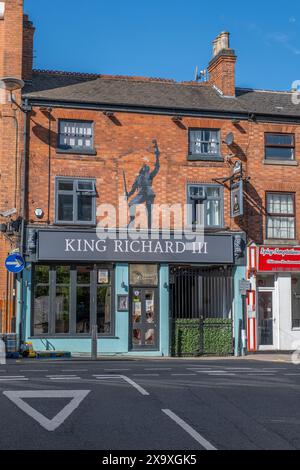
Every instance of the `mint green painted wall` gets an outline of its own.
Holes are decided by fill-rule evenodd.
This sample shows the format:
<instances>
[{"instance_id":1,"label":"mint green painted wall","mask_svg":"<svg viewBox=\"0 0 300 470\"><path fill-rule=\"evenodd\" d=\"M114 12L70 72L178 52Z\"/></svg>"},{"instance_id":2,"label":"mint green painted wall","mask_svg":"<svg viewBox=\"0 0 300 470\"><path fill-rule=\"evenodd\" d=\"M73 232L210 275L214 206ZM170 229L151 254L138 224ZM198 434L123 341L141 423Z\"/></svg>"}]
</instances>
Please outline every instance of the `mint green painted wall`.
<instances>
[{"instance_id":1,"label":"mint green painted wall","mask_svg":"<svg viewBox=\"0 0 300 470\"><path fill-rule=\"evenodd\" d=\"M160 268L160 353L164 356L169 356L169 338L170 334L169 321L169 265L161 265Z\"/></svg>"},{"instance_id":2,"label":"mint green painted wall","mask_svg":"<svg viewBox=\"0 0 300 470\"><path fill-rule=\"evenodd\" d=\"M239 282L241 279L245 279L246 274L246 270L245 266L240 266L235 268L234 275L234 328L235 350L235 355L238 356L238 346L239 324L239 320L243 320L242 301L242 297L239 291Z\"/></svg>"},{"instance_id":3,"label":"mint green painted wall","mask_svg":"<svg viewBox=\"0 0 300 470\"><path fill-rule=\"evenodd\" d=\"M160 329L159 327L160 344L159 351L132 352L128 352L129 344L129 312L121 312L115 311L115 338L102 338L98 340L98 354L123 354L145 356L155 356L162 355L167 356L169 353L169 294L168 290L169 274L168 265L161 265L160 270L160 284L159 289L160 311ZM25 326L25 337L26 341L32 341L35 350L46 350L48 341L48 346L52 346L57 350L64 350L73 353L83 353L90 354L91 348L91 340L88 338L48 338L47 341L39 339L34 339L30 338L31 330L31 269L27 269L24 275L26 315L24 322ZM117 294L129 294L129 269L128 264L117 264L115 274L115 308L117 308Z\"/></svg>"}]
</instances>

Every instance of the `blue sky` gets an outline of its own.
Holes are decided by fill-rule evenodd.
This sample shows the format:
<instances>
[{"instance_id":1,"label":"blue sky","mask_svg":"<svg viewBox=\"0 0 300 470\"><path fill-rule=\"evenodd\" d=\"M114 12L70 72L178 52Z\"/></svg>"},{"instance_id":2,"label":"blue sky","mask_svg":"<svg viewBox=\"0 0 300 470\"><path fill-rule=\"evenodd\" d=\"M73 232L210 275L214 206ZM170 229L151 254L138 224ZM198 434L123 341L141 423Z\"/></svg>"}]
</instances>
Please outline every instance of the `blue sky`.
<instances>
[{"instance_id":1,"label":"blue sky","mask_svg":"<svg viewBox=\"0 0 300 470\"><path fill-rule=\"evenodd\" d=\"M206 67L211 57L211 42L220 31L227 30L231 32L231 46L235 49L238 56L237 73L237 85L268 89L289 90L293 81L300 79L300 2L289 3L281 0L271 1L253 0L249 2L216 0L208 2L197 0L87 0L25 0L25 12L29 14L36 27L35 56L35 68L110 74L131 75L171 78L179 81L193 79L196 65L201 69Z\"/></svg>"}]
</instances>

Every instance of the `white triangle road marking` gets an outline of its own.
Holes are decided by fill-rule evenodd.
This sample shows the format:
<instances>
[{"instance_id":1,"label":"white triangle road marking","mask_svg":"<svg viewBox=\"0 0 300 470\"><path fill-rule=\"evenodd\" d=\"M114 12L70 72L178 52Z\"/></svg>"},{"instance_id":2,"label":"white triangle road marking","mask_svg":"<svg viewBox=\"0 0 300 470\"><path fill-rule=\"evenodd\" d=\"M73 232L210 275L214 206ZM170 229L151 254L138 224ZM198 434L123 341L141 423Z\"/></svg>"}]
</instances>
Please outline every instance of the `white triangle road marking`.
<instances>
[{"instance_id":1,"label":"white triangle road marking","mask_svg":"<svg viewBox=\"0 0 300 470\"><path fill-rule=\"evenodd\" d=\"M3 394L24 412L36 421L45 429L50 432L54 431L63 424L66 419L77 409L80 404L87 396L90 392L90 390L56 390L34 391L30 391L4 391ZM33 398L73 398L55 417L50 420L23 400Z\"/></svg>"}]
</instances>

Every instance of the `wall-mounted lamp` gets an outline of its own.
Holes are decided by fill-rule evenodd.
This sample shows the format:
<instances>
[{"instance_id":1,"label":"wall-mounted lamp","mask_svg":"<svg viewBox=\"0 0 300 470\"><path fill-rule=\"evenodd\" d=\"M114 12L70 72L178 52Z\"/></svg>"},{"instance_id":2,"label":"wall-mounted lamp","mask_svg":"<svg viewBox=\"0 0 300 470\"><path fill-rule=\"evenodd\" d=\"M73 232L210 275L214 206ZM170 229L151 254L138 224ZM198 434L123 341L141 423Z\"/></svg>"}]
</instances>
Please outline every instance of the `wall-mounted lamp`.
<instances>
[{"instance_id":1,"label":"wall-mounted lamp","mask_svg":"<svg viewBox=\"0 0 300 470\"><path fill-rule=\"evenodd\" d=\"M181 115L180 117L179 115L177 116L173 116L172 119L173 122L178 123L182 122L183 119Z\"/></svg>"},{"instance_id":2,"label":"wall-mounted lamp","mask_svg":"<svg viewBox=\"0 0 300 470\"><path fill-rule=\"evenodd\" d=\"M110 111L104 111L103 114L108 117L110 118L114 117L114 112Z\"/></svg>"},{"instance_id":3,"label":"wall-mounted lamp","mask_svg":"<svg viewBox=\"0 0 300 470\"><path fill-rule=\"evenodd\" d=\"M126 283L123 281L122 281L121 285L122 289L126 289L127 287Z\"/></svg>"},{"instance_id":4,"label":"wall-mounted lamp","mask_svg":"<svg viewBox=\"0 0 300 470\"><path fill-rule=\"evenodd\" d=\"M42 106L44 107L40 107L39 110L44 113L46 112L47 113L51 113L53 109L52 107L48 107Z\"/></svg>"},{"instance_id":5,"label":"wall-mounted lamp","mask_svg":"<svg viewBox=\"0 0 300 470\"><path fill-rule=\"evenodd\" d=\"M15 91L21 90L25 85L25 83L23 80L16 77L4 77L0 79L0 88L4 89L10 93L10 97L9 98L10 102L17 106L21 111L25 113L29 111L31 111L31 106L27 105L26 104L22 106L17 102L16 102L14 98L13 93Z\"/></svg>"},{"instance_id":6,"label":"wall-mounted lamp","mask_svg":"<svg viewBox=\"0 0 300 470\"><path fill-rule=\"evenodd\" d=\"M240 120L238 119L233 119L232 122L233 125L239 125L240 124Z\"/></svg>"}]
</instances>

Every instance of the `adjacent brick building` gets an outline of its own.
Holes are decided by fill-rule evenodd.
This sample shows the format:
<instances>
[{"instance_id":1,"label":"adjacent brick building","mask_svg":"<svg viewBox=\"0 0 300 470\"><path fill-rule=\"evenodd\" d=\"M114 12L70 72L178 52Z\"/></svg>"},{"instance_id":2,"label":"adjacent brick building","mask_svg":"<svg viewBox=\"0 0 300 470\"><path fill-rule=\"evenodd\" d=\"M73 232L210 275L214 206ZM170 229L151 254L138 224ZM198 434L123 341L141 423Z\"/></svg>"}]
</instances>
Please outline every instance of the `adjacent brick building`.
<instances>
[{"instance_id":1,"label":"adjacent brick building","mask_svg":"<svg viewBox=\"0 0 300 470\"><path fill-rule=\"evenodd\" d=\"M12 248L20 247L27 261L27 267L18 281L17 320L12 321L8 306L13 295L13 279L1 268L1 294L5 305L2 328L9 330L15 325L22 341L32 340L36 349L50 347L84 353L89 351L92 326L98 326L99 347L103 353L170 354L182 327L181 321L201 321L204 329L206 319L233 329L235 352L242 350L241 329L248 328L249 349L292 349L292 343L300 337L300 318L298 302L300 279L295 266L280 270L271 256L290 256L297 261L298 251L287 252L287 248L299 246L300 225L298 216L300 115L299 106L293 104L292 93L237 88L235 81L236 54L229 44L229 33L223 33L214 41L213 57L208 67L209 81L180 83L170 80L32 70L34 28L27 16L23 17L21 1L6 0L4 19L0 20L1 58L0 77L15 76L26 81L21 95L26 114L5 99L1 107L1 212L14 206L25 225L14 233L6 232L2 237L1 260ZM175 248L174 236L184 218L176 211L171 215L172 231L167 245L162 239L163 222L157 233L161 246L131 244L129 251L112 244L97 244L96 226L104 215L97 207L104 204L118 205L126 191L132 212L136 201L149 208L153 204L192 206L188 220L191 233L200 208L204 208L205 237L200 249L191 253L179 251L187 242ZM249 276L253 293L248 295L248 314L243 316L242 300L239 290L239 280ZM270 254L272 267L257 273L257 249L264 258L266 246L284 249ZM14 139L16 128L4 117L4 113L16 114L19 140ZM5 32L14 31L16 45L5 42ZM25 119L28 129L25 152L22 137ZM251 256L246 267L246 242L251 249ZM122 225L119 214L114 222L117 229ZM272 324L275 318L282 327ZM22 189L26 197L22 204ZM153 142L157 142L159 154Z\"/></svg>"}]
</instances>

